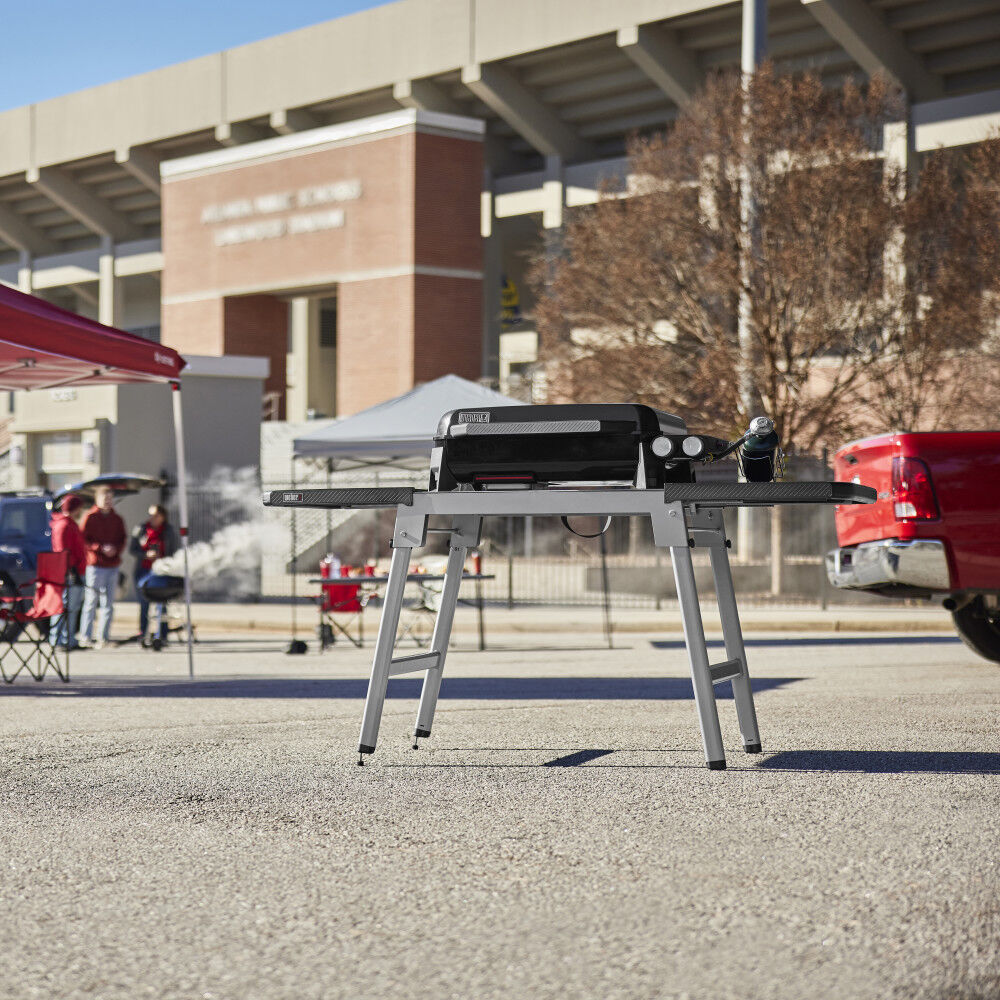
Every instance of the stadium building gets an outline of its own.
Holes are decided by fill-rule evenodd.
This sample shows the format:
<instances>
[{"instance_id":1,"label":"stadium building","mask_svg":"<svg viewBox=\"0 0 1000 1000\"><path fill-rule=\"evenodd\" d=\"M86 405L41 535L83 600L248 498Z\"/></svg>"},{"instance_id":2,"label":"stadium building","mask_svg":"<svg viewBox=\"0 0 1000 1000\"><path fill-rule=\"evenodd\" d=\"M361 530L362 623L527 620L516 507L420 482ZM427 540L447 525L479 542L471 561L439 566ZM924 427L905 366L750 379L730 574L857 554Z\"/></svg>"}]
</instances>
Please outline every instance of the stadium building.
<instances>
[{"instance_id":1,"label":"stadium building","mask_svg":"<svg viewBox=\"0 0 1000 1000\"><path fill-rule=\"evenodd\" d=\"M293 420L349 414L449 371L511 389L535 358L525 266L547 230L559 229L567 210L594 202L602 179L624 179L628 135L664 128L712 70L739 67L746 32L763 28L763 47L781 72L814 68L832 83L881 71L900 83L909 101L909 119L893 132L900 156L980 140L1000 124L1000 0L747 0L517 0L400 0L374 9L91 89L0 113L0 281L196 356L219 356L218 377L255 377L260 384L262 417ZM6 432L25 468L21 479L45 480L44 443L83 448L73 472L107 468L95 422L115 423L116 403L97 406L82 391L63 395L38 429L37 410L12 402Z\"/></svg>"}]
</instances>

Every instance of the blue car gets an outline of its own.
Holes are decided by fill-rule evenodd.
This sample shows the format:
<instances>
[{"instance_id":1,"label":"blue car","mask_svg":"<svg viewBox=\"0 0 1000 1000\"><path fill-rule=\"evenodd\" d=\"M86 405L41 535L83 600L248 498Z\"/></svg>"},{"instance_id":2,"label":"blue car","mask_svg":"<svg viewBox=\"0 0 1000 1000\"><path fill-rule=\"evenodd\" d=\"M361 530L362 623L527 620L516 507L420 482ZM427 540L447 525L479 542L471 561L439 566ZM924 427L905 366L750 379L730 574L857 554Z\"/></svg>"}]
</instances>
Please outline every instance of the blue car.
<instances>
[{"instance_id":1,"label":"blue car","mask_svg":"<svg viewBox=\"0 0 1000 1000\"><path fill-rule=\"evenodd\" d=\"M21 596L30 601L32 596L30 587L20 588L35 579L38 553L51 550L51 528L50 521L53 508L53 496L44 490L25 490L0 494L0 593L4 596ZM20 630L20 626L7 623L6 630Z\"/></svg>"}]
</instances>

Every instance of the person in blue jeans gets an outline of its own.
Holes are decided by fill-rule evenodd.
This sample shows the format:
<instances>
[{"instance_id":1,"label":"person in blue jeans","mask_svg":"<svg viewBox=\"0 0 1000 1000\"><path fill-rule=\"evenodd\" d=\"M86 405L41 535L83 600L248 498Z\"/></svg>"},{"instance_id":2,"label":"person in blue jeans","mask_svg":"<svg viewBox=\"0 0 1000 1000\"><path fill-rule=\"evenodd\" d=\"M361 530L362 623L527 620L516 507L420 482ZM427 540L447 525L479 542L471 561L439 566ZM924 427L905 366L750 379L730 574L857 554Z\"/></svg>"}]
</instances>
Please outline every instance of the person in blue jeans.
<instances>
[{"instance_id":1,"label":"person in blue jeans","mask_svg":"<svg viewBox=\"0 0 1000 1000\"><path fill-rule=\"evenodd\" d=\"M113 508L113 492L103 487L95 495L95 505L88 513L84 521L82 531L87 552L86 587L79 639L81 645L92 645L97 607L101 608L100 638L96 645L99 649L110 641L110 632L121 557L127 538L124 522Z\"/></svg>"},{"instance_id":2,"label":"person in blue jeans","mask_svg":"<svg viewBox=\"0 0 1000 1000\"><path fill-rule=\"evenodd\" d=\"M150 605L142 590L142 583L151 572L155 561L175 554L178 546L177 535L169 521L166 509L161 504L149 507L147 521L133 531L130 543L130 553L136 558L134 580L140 611L139 627L142 646L146 646L148 642L147 634L149 625ZM163 642L167 637L167 624L164 605L157 605L157 637Z\"/></svg>"}]
</instances>

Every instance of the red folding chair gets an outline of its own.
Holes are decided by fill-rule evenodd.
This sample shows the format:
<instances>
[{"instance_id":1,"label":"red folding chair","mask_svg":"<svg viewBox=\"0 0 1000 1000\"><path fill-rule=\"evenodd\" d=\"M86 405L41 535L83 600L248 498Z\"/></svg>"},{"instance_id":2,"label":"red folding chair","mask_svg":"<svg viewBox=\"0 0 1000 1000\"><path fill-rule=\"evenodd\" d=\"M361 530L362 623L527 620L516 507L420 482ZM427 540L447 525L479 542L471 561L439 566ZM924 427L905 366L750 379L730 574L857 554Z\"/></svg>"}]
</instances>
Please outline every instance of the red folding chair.
<instances>
[{"instance_id":1,"label":"red folding chair","mask_svg":"<svg viewBox=\"0 0 1000 1000\"><path fill-rule=\"evenodd\" d=\"M63 650L64 668L59 665L60 650L49 640L53 632L52 619L67 612L64 600L69 564L69 553L64 551L59 553L43 552L38 555L36 579L22 585L20 589L34 588L34 597L31 606L24 610L26 598L17 596L0 596L0 620L2 627L0 642L0 673L5 683L11 683L25 669L36 681L41 681L50 668L64 683L69 681L69 649ZM19 662L15 670L9 675L4 663L12 659ZM26 654L23 650L24 644L29 647Z\"/></svg>"},{"instance_id":2,"label":"red folding chair","mask_svg":"<svg viewBox=\"0 0 1000 1000\"><path fill-rule=\"evenodd\" d=\"M373 592L363 589L358 577L347 578L352 568L344 565L341 569L342 577L331 577L329 583L325 582L321 585L322 592L319 599L320 613L319 639L321 652L336 642L336 632L339 632L355 646L362 647L364 643L363 612ZM357 627L357 634L352 634L350 629L353 624Z\"/></svg>"}]
</instances>

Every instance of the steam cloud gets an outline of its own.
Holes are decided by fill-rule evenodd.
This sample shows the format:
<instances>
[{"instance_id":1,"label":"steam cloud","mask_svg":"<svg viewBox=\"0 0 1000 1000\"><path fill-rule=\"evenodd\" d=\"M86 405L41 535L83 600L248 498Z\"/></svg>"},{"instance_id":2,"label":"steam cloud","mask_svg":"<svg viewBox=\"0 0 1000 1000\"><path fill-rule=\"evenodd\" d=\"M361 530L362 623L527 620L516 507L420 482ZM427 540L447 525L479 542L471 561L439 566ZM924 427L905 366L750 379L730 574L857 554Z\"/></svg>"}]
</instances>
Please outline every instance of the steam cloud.
<instances>
[{"instance_id":1,"label":"steam cloud","mask_svg":"<svg viewBox=\"0 0 1000 1000\"><path fill-rule=\"evenodd\" d=\"M192 521L196 515L195 504L203 498L211 501L212 521L225 523L206 540L193 543L188 550L188 566L193 590L201 597L223 597L235 599L258 595L260 591L260 569L266 557L286 558L289 550L289 533L287 524L271 519L261 504L256 469L252 467L235 470L221 467L215 469L207 479L193 485L190 491ZM161 575L182 576L184 572L183 551L179 550L175 555L156 561L151 569Z\"/></svg>"}]
</instances>

